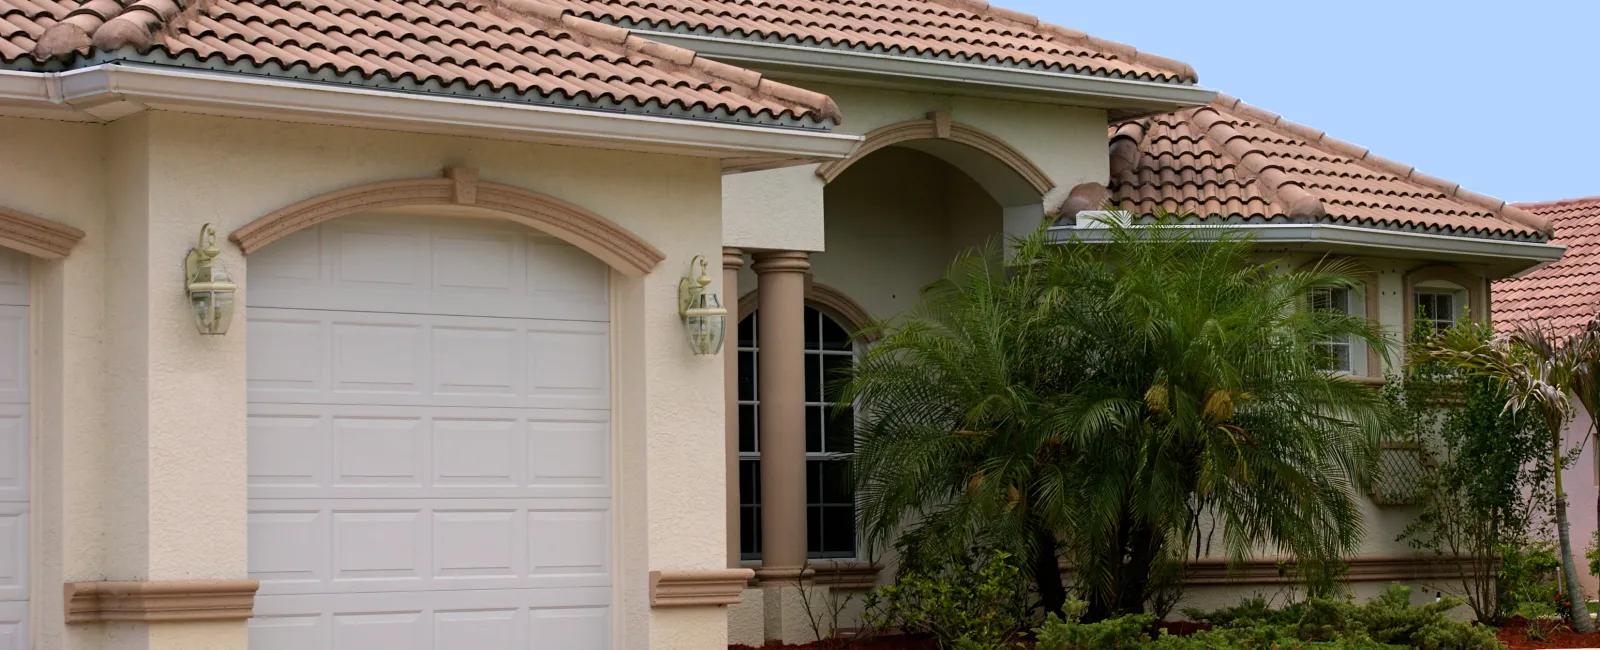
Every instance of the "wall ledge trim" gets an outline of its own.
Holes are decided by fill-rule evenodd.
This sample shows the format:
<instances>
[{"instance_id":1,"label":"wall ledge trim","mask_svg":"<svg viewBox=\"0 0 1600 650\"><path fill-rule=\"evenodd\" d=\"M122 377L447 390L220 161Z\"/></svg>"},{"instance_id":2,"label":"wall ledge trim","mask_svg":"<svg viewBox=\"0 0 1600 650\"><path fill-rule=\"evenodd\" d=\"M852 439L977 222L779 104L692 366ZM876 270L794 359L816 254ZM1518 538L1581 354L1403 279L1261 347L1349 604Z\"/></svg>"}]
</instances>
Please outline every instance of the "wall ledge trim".
<instances>
[{"instance_id":1,"label":"wall ledge trim","mask_svg":"<svg viewBox=\"0 0 1600 650\"><path fill-rule=\"evenodd\" d=\"M252 616L255 595L259 587L258 580L238 579L232 580L128 581L65 582L66 622L70 624L104 622L178 622L244 620Z\"/></svg>"},{"instance_id":2,"label":"wall ledge trim","mask_svg":"<svg viewBox=\"0 0 1600 650\"><path fill-rule=\"evenodd\" d=\"M626 275L637 277L646 275L666 257L653 245L612 221L582 207L540 193L516 187L479 180L475 169L457 167L446 169L443 176L372 183L331 192L281 208L235 230L229 237L247 255L288 235L323 222L361 212L412 206L460 206L479 209L547 233L586 251Z\"/></svg>"},{"instance_id":3,"label":"wall ledge trim","mask_svg":"<svg viewBox=\"0 0 1600 650\"><path fill-rule=\"evenodd\" d=\"M730 605L738 603L745 587L755 574L751 569L739 568L732 569L650 571L649 576L650 598L652 607L693 607Z\"/></svg>"},{"instance_id":4,"label":"wall ledge trim","mask_svg":"<svg viewBox=\"0 0 1600 650\"><path fill-rule=\"evenodd\" d=\"M875 588L883 566L874 563L862 561L823 561L811 565L814 574L812 579L813 583L843 590L866 590Z\"/></svg>"},{"instance_id":5,"label":"wall ledge trim","mask_svg":"<svg viewBox=\"0 0 1600 650\"><path fill-rule=\"evenodd\" d=\"M0 245L45 259L59 259L67 256L73 248L86 235L82 230L6 208L0 208Z\"/></svg>"}]
</instances>

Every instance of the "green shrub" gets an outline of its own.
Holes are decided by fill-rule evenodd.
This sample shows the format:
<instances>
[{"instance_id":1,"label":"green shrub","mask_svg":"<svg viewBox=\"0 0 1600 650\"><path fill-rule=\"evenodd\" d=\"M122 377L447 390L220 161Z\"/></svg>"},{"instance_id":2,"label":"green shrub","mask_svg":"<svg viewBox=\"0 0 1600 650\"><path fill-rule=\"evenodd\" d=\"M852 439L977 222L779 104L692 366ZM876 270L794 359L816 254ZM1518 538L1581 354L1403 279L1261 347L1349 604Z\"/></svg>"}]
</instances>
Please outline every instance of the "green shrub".
<instances>
[{"instance_id":1,"label":"green shrub","mask_svg":"<svg viewBox=\"0 0 1600 650\"><path fill-rule=\"evenodd\" d=\"M1447 612L1464 604L1460 598L1447 598L1420 606L1411 605L1411 589L1397 584L1389 586L1379 597L1360 605L1333 599L1315 598L1276 610L1260 599L1244 600L1240 605L1211 612L1189 612L1192 617L1212 624L1216 628L1183 638L1160 635L1144 646L1164 650L1374 650L1412 648L1427 650L1498 650L1504 647L1495 637L1493 629L1450 619ZM1077 650L1094 646L1063 644L1046 645L1046 639L1081 639L1083 634L1069 629L1076 623L1053 620L1040 629L1040 650Z\"/></svg>"},{"instance_id":2,"label":"green shrub","mask_svg":"<svg viewBox=\"0 0 1600 650\"><path fill-rule=\"evenodd\" d=\"M1519 543L1502 545L1500 554L1501 560L1500 578L1503 591L1503 606L1506 611L1513 612L1524 609L1531 604L1555 604L1559 595L1558 573L1560 569L1560 561L1555 545L1548 541L1538 540L1520 540Z\"/></svg>"},{"instance_id":3,"label":"green shrub","mask_svg":"<svg viewBox=\"0 0 1600 650\"><path fill-rule=\"evenodd\" d=\"M1015 640L1029 625L1025 582L1014 557L1005 551L994 550L973 556L964 556L940 563L925 562L903 567L894 584L878 588L868 596L863 619L870 627L897 628L907 633L932 635L942 648L958 650L1003 650L1012 646Z\"/></svg>"},{"instance_id":4,"label":"green shrub","mask_svg":"<svg viewBox=\"0 0 1600 650\"><path fill-rule=\"evenodd\" d=\"M1037 650L1134 650L1148 646L1151 639L1146 632L1154 626L1155 616L1146 614L1130 615L1108 619L1093 623L1082 623L1081 618L1088 605L1082 601L1069 601L1064 608L1063 617L1051 614L1045 624L1036 630L1037 640Z\"/></svg>"}]
</instances>

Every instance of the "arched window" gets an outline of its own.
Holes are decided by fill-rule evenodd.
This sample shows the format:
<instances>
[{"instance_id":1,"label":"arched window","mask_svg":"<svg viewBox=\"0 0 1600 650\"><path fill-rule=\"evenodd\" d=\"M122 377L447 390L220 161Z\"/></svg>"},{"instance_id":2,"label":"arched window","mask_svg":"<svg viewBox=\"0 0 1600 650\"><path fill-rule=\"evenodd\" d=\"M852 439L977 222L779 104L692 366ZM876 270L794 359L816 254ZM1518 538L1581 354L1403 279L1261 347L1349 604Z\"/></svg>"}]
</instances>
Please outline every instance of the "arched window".
<instances>
[{"instance_id":1,"label":"arched window","mask_svg":"<svg viewBox=\"0 0 1600 650\"><path fill-rule=\"evenodd\" d=\"M805 411L808 555L811 559L856 558L855 503L846 460L840 456L852 449L855 419L851 410L838 411L826 384L854 363L856 351L850 331L842 322L810 304L805 310ZM739 359L740 549L743 559L760 559L760 481L758 353L758 311L751 311L739 322L737 343Z\"/></svg>"}]
</instances>

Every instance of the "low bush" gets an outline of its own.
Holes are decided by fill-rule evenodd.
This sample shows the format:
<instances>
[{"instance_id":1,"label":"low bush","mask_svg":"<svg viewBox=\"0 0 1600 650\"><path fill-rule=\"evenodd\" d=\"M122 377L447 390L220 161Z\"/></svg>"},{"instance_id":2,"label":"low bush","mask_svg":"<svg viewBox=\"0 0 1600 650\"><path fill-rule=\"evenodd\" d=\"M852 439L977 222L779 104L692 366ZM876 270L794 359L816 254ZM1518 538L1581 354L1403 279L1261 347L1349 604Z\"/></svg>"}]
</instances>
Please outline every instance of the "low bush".
<instances>
[{"instance_id":1,"label":"low bush","mask_svg":"<svg viewBox=\"0 0 1600 650\"><path fill-rule=\"evenodd\" d=\"M1039 650L1087 650L1149 648L1160 650L1393 650L1411 648L1426 650L1503 650L1492 629L1449 619L1446 612L1463 604L1460 599L1448 598L1421 606L1410 605L1410 589L1394 584L1375 600L1359 605L1319 597L1275 611L1260 600L1246 601L1235 607L1197 616L1217 627L1185 637L1150 633L1153 616L1127 616L1091 624L1082 623L1070 607L1067 618L1053 617L1037 631Z\"/></svg>"},{"instance_id":2,"label":"low bush","mask_svg":"<svg viewBox=\"0 0 1600 650\"><path fill-rule=\"evenodd\" d=\"M903 566L894 584L878 588L867 597L863 619L869 626L879 629L897 629L908 634L926 634L936 639L941 648L952 650L1007 650L1030 625L1025 582L1015 558L1005 551L991 550L944 562L917 563Z\"/></svg>"}]
</instances>

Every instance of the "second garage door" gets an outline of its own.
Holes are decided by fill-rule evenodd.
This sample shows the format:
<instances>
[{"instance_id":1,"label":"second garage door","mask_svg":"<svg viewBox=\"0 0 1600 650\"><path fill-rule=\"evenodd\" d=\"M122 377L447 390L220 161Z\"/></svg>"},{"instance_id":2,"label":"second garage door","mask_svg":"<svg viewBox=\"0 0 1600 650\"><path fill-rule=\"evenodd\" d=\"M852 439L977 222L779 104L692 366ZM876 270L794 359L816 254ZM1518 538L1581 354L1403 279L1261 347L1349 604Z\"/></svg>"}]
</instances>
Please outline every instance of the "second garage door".
<instances>
[{"instance_id":1,"label":"second garage door","mask_svg":"<svg viewBox=\"0 0 1600 650\"><path fill-rule=\"evenodd\" d=\"M612 592L608 270L581 250L512 223L392 214L341 219L299 232L250 256L248 272L249 486L249 569L262 584L250 630L252 650L400 650L497 649L608 650Z\"/></svg>"}]
</instances>

